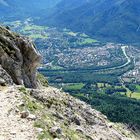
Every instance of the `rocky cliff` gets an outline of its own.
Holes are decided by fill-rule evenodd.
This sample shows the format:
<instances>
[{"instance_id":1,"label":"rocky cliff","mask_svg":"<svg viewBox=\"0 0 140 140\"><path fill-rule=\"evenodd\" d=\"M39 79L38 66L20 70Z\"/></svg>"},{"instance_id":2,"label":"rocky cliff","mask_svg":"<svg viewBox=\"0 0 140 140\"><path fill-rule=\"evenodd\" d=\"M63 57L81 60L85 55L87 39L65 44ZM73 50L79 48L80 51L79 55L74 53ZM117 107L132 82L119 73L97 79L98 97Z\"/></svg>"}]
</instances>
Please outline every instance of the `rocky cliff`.
<instances>
[{"instance_id":1,"label":"rocky cliff","mask_svg":"<svg viewBox=\"0 0 140 140\"><path fill-rule=\"evenodd\" d=\"M95 110L85 103L79 100L74 98L58 89L51 87L43 87L40 89L32 89L38 87L38 84L36 76L36 68L40 60L40 56L37 52L34 46L30 40L24 37L18 35L5 28L0 27L0 125L0 140L5 140L9 139L14 140L65 140L136 140L134 133L130 130L123 124L116 124L109 121L106 116ZM25 87L31 87L28 89Z\"/></svg>"},{"instance_id":2,"label":"rocky cliff","mask_svg":"<svg viewBox=\"0 0 140 140\"><path fill-rule=\"evenodd\" d=\"M31 88L37 88L38 86L37 80L36 77L36 68L40 61L40 56L37 51L36 52L35 46L30 39L21 36L17 34L12 32L8 29L4 28L0 26L0 68L6 70L4 71L8 73L4 75L10 75L11 78L14 83L20 85L24 84L26 87ZM2 75L0 75L1 78L5 78L3 79L10 84L13 83L7 79L7 76L3 77L3 73Z\"/></svg>"}]
</instances>

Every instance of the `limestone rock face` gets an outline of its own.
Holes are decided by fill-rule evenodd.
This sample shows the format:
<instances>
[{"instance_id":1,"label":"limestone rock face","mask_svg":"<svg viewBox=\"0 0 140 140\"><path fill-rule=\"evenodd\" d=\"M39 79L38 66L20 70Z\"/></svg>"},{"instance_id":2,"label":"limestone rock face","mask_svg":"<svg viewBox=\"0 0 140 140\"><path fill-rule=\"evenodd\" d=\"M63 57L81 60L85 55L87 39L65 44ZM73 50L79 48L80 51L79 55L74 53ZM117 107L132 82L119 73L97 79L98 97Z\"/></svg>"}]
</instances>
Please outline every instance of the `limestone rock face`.
<instances>
[{"instance_id":1,"label":"limestone rock face","mask_svg":"<svg viewBox=\"0 0 140 140\"><path fill-rule=\"evenodd\" d=\"M38 52L36 51L35 46L29 38L24 37L12 32L9 30L5 28L0 26L0 64L3 69L11 76L11 80L16 84L20 85L24 84L26 87L31 88L37 88L38 86L37 80L36 77L36 69L39 63L41 58Z\"/></svg>"}]
</instances>

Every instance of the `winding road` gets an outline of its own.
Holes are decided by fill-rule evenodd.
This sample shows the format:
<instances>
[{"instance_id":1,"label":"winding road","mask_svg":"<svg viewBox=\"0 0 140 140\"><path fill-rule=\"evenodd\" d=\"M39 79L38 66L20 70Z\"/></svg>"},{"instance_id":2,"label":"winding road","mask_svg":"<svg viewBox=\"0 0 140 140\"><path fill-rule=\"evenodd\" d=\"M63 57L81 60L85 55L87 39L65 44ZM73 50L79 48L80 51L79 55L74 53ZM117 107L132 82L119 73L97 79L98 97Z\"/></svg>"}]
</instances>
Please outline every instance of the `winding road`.
<instances>
[{"instance_id":1,"label":"winding road","mask_svg":"<svg viewBox=\"0 0 140 140\"><path fill-rule=\"evenodd\" d=\"M127 47L128 49L128 46L122 46L121 48L125 57L126 57L127 61L127 62L122 65L110 68L103 69L106 70L112 70L122 68L126 66L131 62L131 58L127 55L126 50ZM102 70L101 68L100 70Z\"/></svg>"},{"instance_id":2,"label":"winding road","mask_svg":"<svg viewBox=\"0 0 140 140\"><path fill-rule=\"evenodd\" d=\"M126 66L130 63L131 63L131 58L127 55L126 50L127 47L128 49L128 46L121 46L122 51L127 60L127 62L122 65L110 68L103 69L97 70L93 70L96 72L103 70L113 70L122 68Z\"/></svg>"}]
</instances>

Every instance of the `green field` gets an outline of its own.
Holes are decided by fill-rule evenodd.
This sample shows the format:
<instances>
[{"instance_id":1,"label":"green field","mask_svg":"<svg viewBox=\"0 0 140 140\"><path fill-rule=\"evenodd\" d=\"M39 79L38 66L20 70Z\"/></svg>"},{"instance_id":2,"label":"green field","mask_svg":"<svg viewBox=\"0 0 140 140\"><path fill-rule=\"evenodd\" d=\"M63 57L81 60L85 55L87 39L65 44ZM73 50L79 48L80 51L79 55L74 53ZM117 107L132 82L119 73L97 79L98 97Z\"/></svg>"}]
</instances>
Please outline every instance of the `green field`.
<instances>
[{"instance_id":1,"label":"green field","mask_svg":"<svg viewBox=\"0 0 140 140\"><path fill-rule=\"evenodd\" d=\"M131 92L127 93L127 97L133 98L136 99L140 99L140 92L138 93L139 92L129 93Z\"/></svg>"},{"instance_id":2,"label":"green field","mask_svg":"<svg viewBox=\"0 0 140 140\"><path fill-rule=\"evenodd\" d=\"M71 31L66 33L69 35L74 36L75 36L78 34L76 33Z\"/></svg>"},{"instance_id":3,"label":"green field","mask_svg":"<svg viewBox=\"0 0 140 140\"><path fill-rule=\"evenodd\" d=\"M25 34L31 38L32 39L47 39L48 38L48 34L45 32L43 31L45 30L49 28L50 27L44 26L40 26L29 24L25 25L24 24L21 30L21 33Z\"/></svg>"},{"instance_id":4,"label":"green field","mask_svg":"<svg viewBox=\"0 0 140 140\"><path fill-rule=\"evenodd\" d=\"M140 99L140 92L134 92L132 93L129 89L124 86L113 86L109 84L105 83L90 84L92 85L90 86L86 86L86 84L82 83L72 83L70 84L64 84L62 88L63 88L63 90L67 92L74 93L77 95L78 94L82 95L83 94L81 93L86 94L89 92L93 92L93 95L96 91L96 93L101 94L106 94L106 90L109 89L116 89L115 93L112 94L118 94L123 95L129 98ZM119 93L120 88L122 90L126 90L126 92L122 92L120 91ZM137 87L139 87L138 84Z\"/></svg>"},{"instance_id":5,"label":"green field","mask_svg":"<svg viewBox=\"0 0 140 140\"><path fill-rule=\"evenodd\" d=\"M89 36L84 33L83 33L79 35L82 37L87 37Z\"/></svg>"},{"instance_id":6,"label":"green field","mask_svg":"<svg viewBox=\"0 0 140 140\"><path fill-rule=\"evenodd\" d=\"M44 29L48 29L48 27L47 26L43 26L31 25L26 25L23 30L28 31L36 30L39 31L43 31Z\"/></svg>"},{"instance_id":7,"label":"green field","mask_svg":"<svg viewBox=\"0 0 140 140\"><path fill-rule=\"evenodd\" d=\"M83 88L85 84L81 83L76 83L74 84L70 84L65 86L64 89L65 90L79 90Z\"/></svg>"},{"instance_id":8,"label":"green field","mask_svg":"<svg viewBox=\"0 0 140 140\"><path fill-rule=\"evenodd\" d=\"M140 100L140 92L133 92L133 93L130 91L129 90L126 94L127 97L136 99ZM120 93L123 95L125 95L125 93Z\"/></svg>"},{"instance_id":9,"label":"green field","mask_svg":"<svg viewBox=\"0 0 140 140\"><path fill-rule=\"evenodd\" d=\"M140 85L136 85L136 91L140 93Z\"/></svg>"},{"instance_id":10,"label":"green field","mask_svg":"<svg viewBox=\"0 0 140 140\"><path fill-rule=\"evenodd\" d=\"M131 89L126 88L127 90L127 94L126 92L127 97L136 99L140 99L140 85L137 85L136 83L135 87L136 87L134 91L129 90Z\"/></svg>"},{"instance_id":11,"label":"green field","mask_svg":"<svg viewBox=\"0 0 140 140\"><path fill-rule=\"evenodd\" d=\"M89 38L86 38L84 39L80 42L78 43L81 45L90 44L98 42L97 40Z\"/></svg>"},{"instance_id":12,"label":"green field","mask_svg":"<svg viewBox=\"0 0 140 140\"><path fill-rule=\"evenodd\" d=\"M131 98L140 99L140 92L138 93L135 92L133 93Z\"/></svg>"}]
</instances>

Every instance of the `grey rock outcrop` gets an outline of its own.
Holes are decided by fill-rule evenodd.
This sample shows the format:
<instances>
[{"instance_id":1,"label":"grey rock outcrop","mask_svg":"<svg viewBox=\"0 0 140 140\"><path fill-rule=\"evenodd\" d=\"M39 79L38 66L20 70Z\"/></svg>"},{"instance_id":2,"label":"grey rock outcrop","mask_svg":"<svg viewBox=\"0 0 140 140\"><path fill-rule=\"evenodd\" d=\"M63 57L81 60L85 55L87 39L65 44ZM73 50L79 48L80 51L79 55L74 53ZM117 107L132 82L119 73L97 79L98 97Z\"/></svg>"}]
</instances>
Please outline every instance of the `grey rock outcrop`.
<instances>
[{"instance_id":1,"label":"grey rock outcrop","mask_svg":"<svg viewBox=\"0 0 140 140\"><path fill-rule=\"evenodd\" d=\"M1 86L5 86L6 85L6 81L4 79L0 78L0 84Z\"/></svg>"},{"instance_id":2,"label":"grey rock outcrop","mask_svg":"<svg viewBox=\"0 0 140 140\"><path fill-rule=\"evenodd\" d=\"M12 32L9 30L5 28L0 26L0 64L3 69L11 76L11 80L16 84L20 85L24 84L26 87L31 88L36 88L38 87L38 83L36 77L36 69L39 63L41 58L38 52L36 51L35 46L30 39L21 36L17 34Z\"/></svg>"},{"instance_id":3,"label":"grey rock outcrop","mask_svg":"<svg viewBox=\"0 0 140 140\"><path fill-rule=\"evenodd\" d=\"M1 65L0 66L0 76L1 82L4 81L5 81L5 84L11 85L15 84L14 83L10 75L3 69ZM2 84L3 83L0 84L1 86Z\"/></svg>"}]
</instances>

